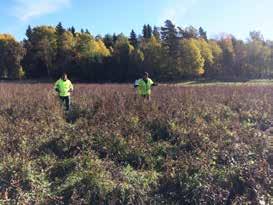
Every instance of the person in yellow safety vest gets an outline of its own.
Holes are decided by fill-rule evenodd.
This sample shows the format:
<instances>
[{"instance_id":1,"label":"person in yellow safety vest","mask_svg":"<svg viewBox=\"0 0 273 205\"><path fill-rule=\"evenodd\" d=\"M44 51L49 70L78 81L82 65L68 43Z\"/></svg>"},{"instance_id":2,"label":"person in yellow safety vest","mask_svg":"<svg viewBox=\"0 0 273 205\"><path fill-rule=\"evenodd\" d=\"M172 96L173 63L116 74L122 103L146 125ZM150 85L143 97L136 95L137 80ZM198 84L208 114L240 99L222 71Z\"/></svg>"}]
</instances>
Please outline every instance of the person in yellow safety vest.
<instances>
[{"instance_id":1,"label":"person in yellow safety vest","mask_svg":"<svg viewBox=\"0 0 273 205\"><path fill-rule=\"evenodd\" d=\"M56 82L54 88L55 90L58 94L61 101L65 106L66 111L69 111L70 109L70 103L71 99L70 98L70 94L73 90L73 86L66 73L63 73L61 78Z\"/></svg>"},{"instance_id":2,"label":"person in yellow safety vest","mask_svg":"<svg viewBox=\"0 0 273 205\"><path fill-rule=\"evenodd\" d=\"M157 86L157 84L152 81L149 77L149 74L146 72L145 71L143 78L138 80L136 84L135 82L135 88L139 89L138 90L138 94L143 97L148 99L149 101L150 99L152 86Z\"/></svg>"}]
</instances>

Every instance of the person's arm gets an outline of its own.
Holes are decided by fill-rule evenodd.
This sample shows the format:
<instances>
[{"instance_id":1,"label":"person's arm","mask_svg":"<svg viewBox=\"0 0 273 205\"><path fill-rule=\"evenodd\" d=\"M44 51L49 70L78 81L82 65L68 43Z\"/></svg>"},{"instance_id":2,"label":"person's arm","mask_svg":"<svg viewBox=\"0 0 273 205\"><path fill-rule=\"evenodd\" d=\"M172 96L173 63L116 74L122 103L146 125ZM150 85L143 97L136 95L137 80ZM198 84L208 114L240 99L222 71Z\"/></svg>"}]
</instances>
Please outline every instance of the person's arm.
<instances>
[{"instance_id":1,"label":"person's arm","mask_svg":"<svg viewBox=\"0 0 273 205\"><path fill-rule=\"evenodd\" d=\"M152 82L154 81L150 79L151 83L151 86L157 86L158 84L154 82Z\"/></svg>"},{"instance_id":2,"label":"person's arm","mask_svg":"<svg viewBox=\"0 0 273 205\"><path fill-rule=\"evenodd\" d=\"M70 80L70 88L69 92L72 92L74 89L73 85Z\"/></svg>"},{"instance_id":3,"label":"person's arm","mask_svg":"<svg viewBox=\"0 0 273 205\"><path fill-rule=\"evenodd\" d=\"M134 84L134 88L137 88L139 86L138 81L137 79Z\"/></svg>"},{"instance_id":4,"label":"person's arm","mask_svg":"<svg viewBox=\"0 0 273 205\"><path fill-rule=\"evenodd\" d=\"M57 81L56 82L54 86L54 90L57 92L59 92L59 80Z\"/></svg>"}]
</instances>

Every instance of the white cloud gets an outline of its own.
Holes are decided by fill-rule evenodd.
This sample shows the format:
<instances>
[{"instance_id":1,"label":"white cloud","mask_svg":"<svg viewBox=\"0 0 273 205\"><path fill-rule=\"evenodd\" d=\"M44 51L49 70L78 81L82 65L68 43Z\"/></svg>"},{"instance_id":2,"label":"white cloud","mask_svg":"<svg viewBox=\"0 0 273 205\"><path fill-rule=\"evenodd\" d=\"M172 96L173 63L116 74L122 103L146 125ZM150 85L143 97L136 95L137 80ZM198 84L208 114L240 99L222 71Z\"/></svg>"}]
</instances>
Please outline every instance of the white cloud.
<instances>
[{"instance_id":1,"label":"white cloud","mask_svg":"<svg viewBox=\"0 0 273 205\"><path fill-rule=\"evenodd\" d=\"M179 23L183 18L193 7L197 2L197 0L170 0L165 2L167 2L167 3L166 7L163 9L159 18L159 23L161 24L167 19L177 23Z\"/></svg>"},{"instance_id":2,"label":"white cloud","mask_svg":"<svg viewBox=\"0 0 273 205\"><path fill-rule=\"evenodd\" d=\"M27 21L35 17L37 17L48 14L53 13L61 9L69 7L71 0L13 0L15 1L15 5L12 9L13 15L22 21Z\"/></svg>"}]
</instances>

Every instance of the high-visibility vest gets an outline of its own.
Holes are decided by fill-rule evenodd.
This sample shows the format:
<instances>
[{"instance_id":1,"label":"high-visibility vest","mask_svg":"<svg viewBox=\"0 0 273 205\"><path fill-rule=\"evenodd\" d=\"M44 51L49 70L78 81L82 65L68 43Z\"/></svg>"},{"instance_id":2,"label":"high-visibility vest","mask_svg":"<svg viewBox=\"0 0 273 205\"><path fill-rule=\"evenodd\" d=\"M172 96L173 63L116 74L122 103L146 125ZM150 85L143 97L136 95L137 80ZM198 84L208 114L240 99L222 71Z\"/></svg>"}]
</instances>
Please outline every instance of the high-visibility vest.
<instances>
[{"instance_id":1,"label":"high-visibility vest","mask_svg":"<svg viewBox=\"0 0 273 205\"><path fill-rule=\"evenodd\" d=\"M149 77L147 80L147 82L146 82L142 79L138 80L138 94L142 96L149 95L151 95L151 88L154 83Z\"/></svg>"},{"instance_id":2,"label":"high-visibility vest","mask_svg":"<svg viewBox=\"0 0 273 205\"><path fill-rule=\"evenodd\" d=\"M73 86L70 80L68 80L64 81L63 79L59 79L55 84L54 89L57 89L59 94L59 96L64 97L70 96L70 90L73 90Z\"/></svg>"}]
</instances>

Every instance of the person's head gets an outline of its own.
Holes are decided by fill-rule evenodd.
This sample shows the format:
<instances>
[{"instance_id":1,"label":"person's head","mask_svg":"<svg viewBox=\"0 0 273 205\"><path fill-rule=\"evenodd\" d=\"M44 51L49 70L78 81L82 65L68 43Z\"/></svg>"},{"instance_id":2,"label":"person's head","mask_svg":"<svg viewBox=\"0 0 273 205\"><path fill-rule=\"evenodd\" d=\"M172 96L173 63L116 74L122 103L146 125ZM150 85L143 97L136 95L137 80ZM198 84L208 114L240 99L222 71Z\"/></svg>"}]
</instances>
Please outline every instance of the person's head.
<instances>
[{"instance_id":1,"label":"person's head","mask_svg":"<svg viewBox=\"0 0 273 205\"><path fill-rule=\"evenodd\" d=\"M63 73L62 76L62 78L65 82L68 78L67 73Z\"/></svg>"},{"instance_id":2,"label":"person's head","mask_svg":"<svg viewBox=\"0 0 273 205\"><path fill-rule=\"evenodd\" d=\"M149 75L146 71L143 76L143 79L146 80L148 79Z\"/></svg>"}]
</instances>

